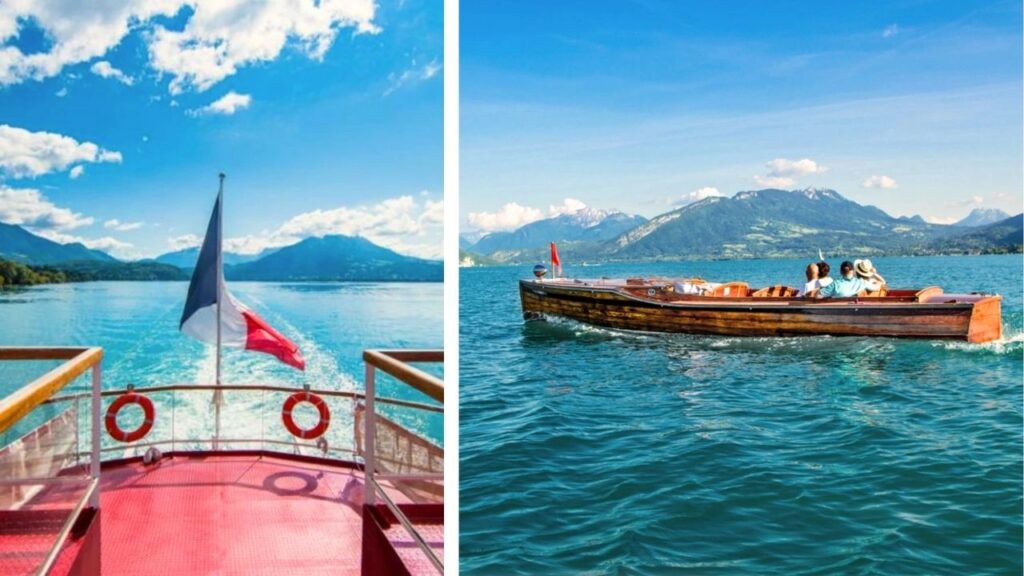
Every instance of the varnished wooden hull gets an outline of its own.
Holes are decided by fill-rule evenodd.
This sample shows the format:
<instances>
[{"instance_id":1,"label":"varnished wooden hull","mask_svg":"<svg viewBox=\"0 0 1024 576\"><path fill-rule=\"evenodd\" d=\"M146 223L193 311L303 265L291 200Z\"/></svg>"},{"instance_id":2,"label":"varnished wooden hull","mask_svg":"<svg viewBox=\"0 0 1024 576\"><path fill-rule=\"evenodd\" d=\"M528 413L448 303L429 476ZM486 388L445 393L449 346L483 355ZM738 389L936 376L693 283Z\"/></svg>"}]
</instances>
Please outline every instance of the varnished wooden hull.
<instances>
[{"instance_id":1,"label":"varnished wooden hull","mask_svg":"<svg viewBox=\"0 0 1024 576\"><path fill-rule=\"evenodd\" d=\"M592 285L567 281L545 281L521 280L519 288L524 318L563 317L590 324L618 329L734 336L788 336L827 335L957 339L972 342L985 342L1001 338L1000 296L979 295L944 295L921 302L906 298L857 298L841 299L761 298L676 297L672 302L644 296L643 288Z\"/></svg>"}]
</instances>

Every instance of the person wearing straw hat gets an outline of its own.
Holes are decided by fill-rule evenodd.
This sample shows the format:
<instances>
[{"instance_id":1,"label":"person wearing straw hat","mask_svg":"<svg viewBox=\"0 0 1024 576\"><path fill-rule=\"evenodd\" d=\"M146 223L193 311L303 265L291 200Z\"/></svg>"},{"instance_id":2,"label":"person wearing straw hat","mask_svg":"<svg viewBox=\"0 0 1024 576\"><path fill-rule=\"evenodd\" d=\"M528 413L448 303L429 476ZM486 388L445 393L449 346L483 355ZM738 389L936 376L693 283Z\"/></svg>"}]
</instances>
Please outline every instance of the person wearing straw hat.
<instances>
[{"instance_id":1,"label":"person wearing straw hat","mask_svg":"<svg viewBox=\"0 0 1024 576\"><path fill-rule=\"evenodd\" d=\"M854 261L854 270L857 276L869 284L868 290L875 291L886 285L886 281L877 271L869 259L859 259Z\"/></svg>"}]
</instances>

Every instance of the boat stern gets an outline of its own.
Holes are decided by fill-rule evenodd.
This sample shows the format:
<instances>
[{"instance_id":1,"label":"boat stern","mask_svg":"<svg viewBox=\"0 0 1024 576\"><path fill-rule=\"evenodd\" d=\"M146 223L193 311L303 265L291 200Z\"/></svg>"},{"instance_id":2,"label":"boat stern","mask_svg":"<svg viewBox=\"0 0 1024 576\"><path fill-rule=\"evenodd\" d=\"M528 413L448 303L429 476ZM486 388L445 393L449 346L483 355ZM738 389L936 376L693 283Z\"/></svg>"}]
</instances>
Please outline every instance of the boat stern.
<instances>
[{"instance_id":1,"label":"boat stern","mask_svg":"<svg viewBox=\"0 0 1024 576\"><path fill-rule=\"evenodd\" d=\"M1002 339L1001 306L1001 298L998 294L985 297L974 303L972 310L968 328L967 341L971 343L984 343Z\"/></svg>"}]
</instances>

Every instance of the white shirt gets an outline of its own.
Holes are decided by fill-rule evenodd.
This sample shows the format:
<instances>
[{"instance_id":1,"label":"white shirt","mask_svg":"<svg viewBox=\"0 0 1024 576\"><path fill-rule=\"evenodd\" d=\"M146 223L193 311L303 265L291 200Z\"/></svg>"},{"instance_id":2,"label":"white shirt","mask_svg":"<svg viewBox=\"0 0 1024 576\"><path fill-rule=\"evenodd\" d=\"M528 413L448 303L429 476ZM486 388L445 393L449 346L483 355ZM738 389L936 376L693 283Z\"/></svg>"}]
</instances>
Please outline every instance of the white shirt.
<instances>
[{"instance_id":1,"label":"white shirt","mask_svg":"<svg viewBox=\"0 0 1024 576\"><path fill-rule=\"evenodd\" d=\"M802 289L798 292L797 297L803 297L812 291L817 290L831 283L832 279L827 277L825 278L812 280L807 282Z\"/></svg>"}]
</instances>

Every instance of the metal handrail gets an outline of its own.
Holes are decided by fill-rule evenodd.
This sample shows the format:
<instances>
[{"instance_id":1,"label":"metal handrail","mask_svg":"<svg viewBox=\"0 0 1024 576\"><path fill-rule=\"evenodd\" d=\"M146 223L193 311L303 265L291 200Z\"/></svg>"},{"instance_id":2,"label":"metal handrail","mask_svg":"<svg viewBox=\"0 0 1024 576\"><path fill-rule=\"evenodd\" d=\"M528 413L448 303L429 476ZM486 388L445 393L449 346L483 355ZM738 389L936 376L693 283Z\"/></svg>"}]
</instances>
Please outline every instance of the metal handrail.
<instances>
[{"instance_id":1,"label":"metal handrail","mask_svg":"<svg viewBox=\"0 0 1024 576\"><path fill-rule=\"evenodd\" d=\"M145 387L133 387L130 391L137 393L154 393L174 391L193 391L212 390L233 391L262 391L292 393L302 390L283 386L261 385L236 385L224 384L219 386L206 384L175 384ZM394 398L376 398L379 403L443 413L444 407L440 406ZM366 395L362 392L318 389L310 388L308 392L329 397L341 397L359 400L365 399ZM45 402L59 402L88 396L90 394L84 393L55 396ZM128 388L105 390L100 393L102 397L116 396L129 392Z\"/></svg>"},{"instance_id":2,"label":"metal handrail","mask_svg":"<svg viewBox=\"0 0 1024 576\"><path fill-rule=\"evenodd\" d=\"M50 398L72 381L92 368L98 367L103 355L103 348L54 348L32 347L2 347L0 351L0 361L11 360L66 360L62 364L6 397L0 400L0 434L7 431L36 407Z\"/></svg>"},{"instance_id":3,"label":"metal handrail","mask_svg":"<svg viewBox=\"0 0 1024 576\"><path fill-rule=\"evenodd\" d=\"M444 355L442 350L409 351L405 350L365 350L363 356L365 365L364 436L364 505L374 506L379 492L386 506L411 536L439 573L444 574L444 565L412 525L404 514L379 485L376 478L385 476L376 474L376 413L375 409L376 395L376 378L375 371L379 369L444 404L444 385L442 380L407 363L412 362L443 362ZM427 475L429 480L443 480L443 474Z\"/></svg>"},{"instance_id":4,"label":"metal handrail","mask_svg":"<svg viewBox=\"0 0 1024 576\"><path fill-rule=\"evenodd\" d=\"M435 350L365 350L363 354L364 362L383 371L440 402L444 403L444 385L442 380L409 364L409 362L443 362L444 357L443 351Z\"/></svg>"},{"instance_id":5,"label":"metal handrail","mask_svg":"<svg viewBox=\"0 0 1024 576\"><path fill-rule=\"evenodd\" d=\"M221 439L220 442L224 444L244 444L249 443L253 444L257 443L314 449L320 448L315 444L292 442L265 438L261 439L242 439ZM214 438L202 438L157 440L146 442L135 442L130 445L133 448L140 448L154 446L186 444L191 442L200 443L212 443ZM100 450L101 453L125 451L125 446L120 445L107 447ZM328 447L327 452L343 452L355 455L357 451L351 448L332 448ZM218 451L223 452L231 453L229 451Z\"/></svg>"},{"instance_id":6,"label":"metal handrail","mask_svg":"<svg viewBox=\"0 0 1024 576\"><path fill-rule=\"evenodd\" d=\"M97 494L99 479L94 477L89 482L85 491L59 532L56 542L48 554L43 564L37 572L40 576L48 574L60 553L63 546L75 524L78 520L87 503L93 499L93 496Z\"/></svg>"},{"instance_id":7,"label":"metal handrail","mask_svg":"<svg viewBox=\"0 0 1024 576\"><path fill-rule=\"evenodd\" d=\"M434 567L440 574L444 574L444 567L443 563L436 555L431 547L425 541L402 511L392 500L381 486L374 480L372 476L367 476L368 482L374 492L379 492L386 506L416 543L424 553Z\"/></svg>"}]
</instances>

